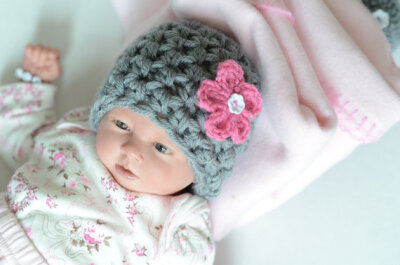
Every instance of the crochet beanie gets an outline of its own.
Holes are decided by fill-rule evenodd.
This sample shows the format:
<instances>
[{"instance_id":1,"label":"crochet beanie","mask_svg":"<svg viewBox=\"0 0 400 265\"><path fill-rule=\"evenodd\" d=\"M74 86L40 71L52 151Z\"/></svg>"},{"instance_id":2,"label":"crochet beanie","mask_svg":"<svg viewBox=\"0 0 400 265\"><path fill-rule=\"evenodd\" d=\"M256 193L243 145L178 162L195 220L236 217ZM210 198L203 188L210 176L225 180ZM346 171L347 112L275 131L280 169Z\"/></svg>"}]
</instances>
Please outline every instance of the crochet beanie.
<instances>
[{"instance_id":1,"label":"crochet beanie","mask_svg":"<svg viewBox=\"0 0 400 265\"><path fill-rule=\"evenodd\" d=\"M376 18L382 29L391 46L392 51L396 50L400 44L400 4L399 0L362 0L363 4L367 7L375 18Z\"/></svg>"},{"instance_id":2,"label":"crochet beanie","mask_svg":"<svg viewBox=\"0 0 400 265\"><path fill-rule=\"evenodd\" d=\"M251 133L254 119L261 110L262 101L258 90L260 78L240 47L230 36L209 26L193 21L183 21L163 24L151 30L131 44L118 58L106 81L97 93L89 118L91 128L96 132L103 116L114 107L128 108L136 113L147 116L156 124L164 129L170 139L177 145L187 158L189 165L193 171L195 180L192 186L192 193L207 198L218 196L222 182L231 174L236 157L246 149Z\"/></svg>"}]
</instances>

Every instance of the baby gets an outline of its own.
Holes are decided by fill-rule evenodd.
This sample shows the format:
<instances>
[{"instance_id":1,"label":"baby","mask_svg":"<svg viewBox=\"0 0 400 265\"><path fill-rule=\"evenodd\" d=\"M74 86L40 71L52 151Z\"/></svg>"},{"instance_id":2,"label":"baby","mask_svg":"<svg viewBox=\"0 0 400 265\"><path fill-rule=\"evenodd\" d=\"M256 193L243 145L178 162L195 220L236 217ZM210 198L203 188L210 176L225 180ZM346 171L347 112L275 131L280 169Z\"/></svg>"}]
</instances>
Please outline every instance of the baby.
<instances>
[{"instance_id":1,"label":"baby","mask_svg":"<svg viewBox=\"0 0 400 265\"><path fill-rule=\"evenodd\" d=\"M93 107L73 110L56 122L52 109L55 87L49 84L60 76L59 51L40 46L27 46L23 69L16 72L24 82L0 87L0 139L2 144L1 155L15 170L7 189L6 199L0 201L0 263L11 264L45 263L56 264L213 264L215 247L211 234L209 211L205 198L217 197L223 180L230 176L236 156L245 150L250 138L253 121L261 109L262 100L258 91L259 77L242 50L234 40L220 31L197 22L173 22L158 26L139 38L121 54L97 95Z\"/></svg>"}]
</instances>

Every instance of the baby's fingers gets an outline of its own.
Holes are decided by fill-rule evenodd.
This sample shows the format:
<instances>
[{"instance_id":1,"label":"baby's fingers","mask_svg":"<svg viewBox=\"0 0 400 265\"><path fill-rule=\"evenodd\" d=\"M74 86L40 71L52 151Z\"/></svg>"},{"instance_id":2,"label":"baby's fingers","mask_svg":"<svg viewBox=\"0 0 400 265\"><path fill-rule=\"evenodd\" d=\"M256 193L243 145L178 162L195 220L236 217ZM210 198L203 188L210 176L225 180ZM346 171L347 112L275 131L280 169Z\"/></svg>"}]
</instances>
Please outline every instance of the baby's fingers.
<instances>
[{"instance_id":1,"label":"baby's fingers","mask_svg":"<svg viewBox=\"0 0 400 265\"><path fill-rule=\"evenodd\" d=\"M26 51L25 51L27 59L31 61L40 63L49 60L56 60L60 57L60 52L56 49L55 49L48 47L43 46L39 44L40 45L27 45L26 47Z\"/></svg>"},{"instance_id":2,"label":"baby's fingers","mask_svg":"<svg viewBox=\"0 0 400 265\"><path fill-rule=\"evenodd\" d=\"M41 45L36 45L38 46L32 46L32 49L31 56L28 58L32 61L37 62L41 61L41 60L43 56L42 54L43 48Z\"/></svg>"},{"instance_id":3,"label":"baby's fingers","mask_svg":"<svg viewBox=\"0 0 400 265\"><path fill-rule=\"evenodd\" d=\"M47 82L51 82L57 79L60 75L61 71L60 64L59 60L60 54L59 50L50 47L46 47L41 45L27 45L25 51L25 58L23 64L23 69L29 72L33 75L40 77L42 81Z\"/></svg>"},{"instance_id":4,"label":"baby's fingers","mask_svg":"<svg viewBox=\"0 0 400 265\"><path fill-rule=\"evenodd\" d=\"M47 57L47 59L54 60L55 60L59 59L60 55L60 51L58 49L48 48Z\"/></svg>"},{"instance_id":5,"label":"baby's fingers","mask_svg":"<svg viewBox=\"0 0 400 265\"><path fill-rule=\"evenodd\" d=\"M26 46L25 53L25 58L29 61L37 61L39 57L39 49L40 47L33 45L30 44Z\"/></svg>"},{"instance_id":6,"label":"baby's fingers","mask_svg":"<svg viewBox=\"0 0 400 265\"><path fill-rule=\"evenodd\" d=\"M27 45L25 49L25 53L26 57L31 57L32 55L33 49L33 45L29 44L30 45Z\"/></svg>"}]
</instances>

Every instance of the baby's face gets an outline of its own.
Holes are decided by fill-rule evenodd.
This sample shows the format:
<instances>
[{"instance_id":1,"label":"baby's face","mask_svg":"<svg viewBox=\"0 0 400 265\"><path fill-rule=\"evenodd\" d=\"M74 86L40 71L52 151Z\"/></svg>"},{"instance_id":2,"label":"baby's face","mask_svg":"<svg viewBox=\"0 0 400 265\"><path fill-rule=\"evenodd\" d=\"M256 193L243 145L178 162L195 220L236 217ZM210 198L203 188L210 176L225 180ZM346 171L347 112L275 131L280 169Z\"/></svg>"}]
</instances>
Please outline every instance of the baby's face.
<instances>
[{"instance_id":1,"label":"baby's face","mask_svg":"<svg viewBox=\"0 0 400 265\"><path fill-rule=\"evenodd\" d=\"M183 189L194 181L194 176L192 171L187 162L186 158L177 145L174 144L168 137L163 128L155 124L146 116L139 115L126 108L114 108L103 117L99 125L96 140L96 150L100 159L117 182L126 189L133 191L163 195L167 195L175 193Z\"/></svg>"}]
</instances>

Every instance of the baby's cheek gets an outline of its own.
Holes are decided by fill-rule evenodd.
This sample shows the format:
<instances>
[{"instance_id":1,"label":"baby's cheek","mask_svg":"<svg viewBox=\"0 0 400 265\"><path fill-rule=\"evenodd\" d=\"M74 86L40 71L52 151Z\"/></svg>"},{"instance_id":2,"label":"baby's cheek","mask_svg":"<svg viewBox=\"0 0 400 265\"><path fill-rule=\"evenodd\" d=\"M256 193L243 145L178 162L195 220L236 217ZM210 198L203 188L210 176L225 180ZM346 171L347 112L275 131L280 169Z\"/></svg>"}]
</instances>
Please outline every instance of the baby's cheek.
<instances>
[{"instance_id":1,"label":"baby's cheek","mask_svg":"<svg viewBox=\"0 0 400 265\"><path fill-rule=\"evenodd\" d=\"M104 135L98 135L96 138L96 150L97 154L102 162L107 165L107 163L109 159L109 157L112 153L113 152L112 147L113 146L111 138L107 139L109 137L104 137Z\"/></svg>"},{"instance_id":2,"label":"baby's cheek","mask_svg":"<svg viewBox=\"0 0 400 265\"><path fill-rule=\"evenodd\" d=\"M170 167L166 166L162 163L153 161L147 169L147 174L146 178L147 186L155 192L159 194L167 195L168 194L174 193L174 186L176 184L173 178L173 171Z\"/></svg>"},{"instance_id":3,"label":"baby's cheek","mask_svg":"<svg viewBox=\"0 0 400 265\"><path fill-rule=\"evenodd\" d=\"M194 175L192 170L190 169L184 177L184 185L187 186L193 183L194 181Z\"/></svg>"}]
</instances>

